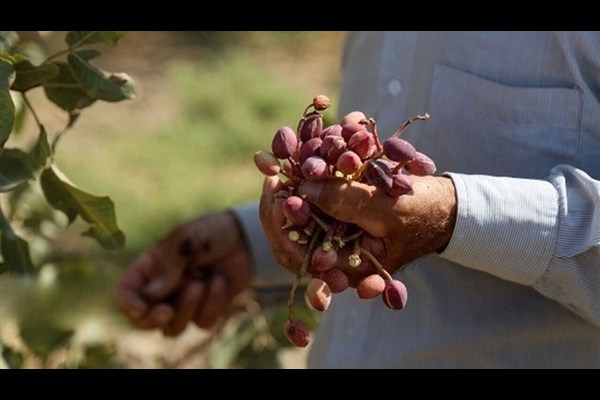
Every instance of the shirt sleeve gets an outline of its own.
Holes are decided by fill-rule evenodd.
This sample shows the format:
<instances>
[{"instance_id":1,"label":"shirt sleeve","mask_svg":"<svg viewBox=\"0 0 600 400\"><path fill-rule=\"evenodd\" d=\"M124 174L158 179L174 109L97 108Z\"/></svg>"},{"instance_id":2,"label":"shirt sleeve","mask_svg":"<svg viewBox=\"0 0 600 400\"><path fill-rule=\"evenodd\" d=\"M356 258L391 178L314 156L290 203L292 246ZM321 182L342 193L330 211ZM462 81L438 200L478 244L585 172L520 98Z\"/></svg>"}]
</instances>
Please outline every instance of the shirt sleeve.
<instances>
[{"instance_id":1,"label":"shirt sleeve","mask_svg":"<svg viewBox=\"0 0 600 400\"><path fill-rule=\"evenodd\" d=\"M265 235L259 218L258 203L247 203L232 208L231 210L238 220L251 253L255 271L255 275L252 283L255 288L267 288L279 286L290 285L293 281L295 276L282 266L278 265L271 247Z\"/></svg>"},{"instance_id":2,"label":"shirt sleeve","mask_svg":"<svg viewBox=\"0 0 600 400\"><path fill-rule=\"evenodd\" d=\"M541 294L560 303L596 326L600 326L600 182L593 179L583 171L567 165L558 165L552 169L545 180L444 173L452 178L455 185L458 202L457 218L452 238L440 256L464 266L488 273L503 279L532 287Z\"/></svg>"}]
</instances>

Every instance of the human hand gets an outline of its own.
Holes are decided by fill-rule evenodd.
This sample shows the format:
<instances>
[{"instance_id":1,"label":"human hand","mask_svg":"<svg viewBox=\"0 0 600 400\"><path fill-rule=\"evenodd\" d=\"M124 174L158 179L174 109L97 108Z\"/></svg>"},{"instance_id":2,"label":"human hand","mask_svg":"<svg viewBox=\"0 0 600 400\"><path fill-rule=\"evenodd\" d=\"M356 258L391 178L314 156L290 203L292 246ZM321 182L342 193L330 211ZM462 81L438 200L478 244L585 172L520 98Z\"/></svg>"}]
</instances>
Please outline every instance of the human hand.
<instances>
[{"instance_id":1,"label":"human hand","mask_svg":"<svg viewBox=\"0 0 600 400\"><path fill-rule=\"evenodd\" d=\"M172 336L180 334L191 320L201 328L207 328L214 324L228 312L235 296L248 287L252 274L251 259L239 226L232 213L224 211L205 215L177 227L141 254L130 264L118 283L114 295L116 303L136 327L143 329L161 329L165 335Z\"/></svg>"},{"instance_id":2,"label":"human hand","mask_svg":"<svg viewBox=\"0 0 600 400\"><path fill-rule=\"evenodd\" d=\"M456 200L454 186L450 178L435 176L411 176L413 183L412 191L408 194L396 197L389 196L382 190L369 185L340 178L328 178L316 181L303 181L298 190L298 194L327 214L340 221L356 224L370 234L360 237L360 246L371 252L380 262L388 272L393 273L403 265L423 255L443 250L450 239L453 231L456 214ZM275 256L282 265L293 271L299 271L305 248L289 240L286 231L280 228L286 222L280 207L284 200L274 195L284 186L276 176L265 178L260 206L260 215L266 235L274 249ZM353 250L350 245L339 250L338 265L349 277L351 286L355 286L363 277L376 272L375 268L367 262L358 267L349 267L347 261Z\"/></svg>"}]
</instances>

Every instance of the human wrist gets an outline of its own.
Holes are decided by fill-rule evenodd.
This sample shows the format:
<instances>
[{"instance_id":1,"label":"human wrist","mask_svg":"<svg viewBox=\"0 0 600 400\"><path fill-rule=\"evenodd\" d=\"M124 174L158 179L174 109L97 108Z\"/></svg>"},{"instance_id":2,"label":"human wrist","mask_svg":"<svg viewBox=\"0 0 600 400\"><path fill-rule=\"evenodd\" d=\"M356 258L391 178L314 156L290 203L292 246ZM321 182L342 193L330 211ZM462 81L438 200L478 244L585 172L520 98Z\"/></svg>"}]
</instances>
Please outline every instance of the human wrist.
<instances>
[{"instance_id":1,"label":"human wrist","mask_svg":"<svg viewBox=\"0 0 600 400\"><path fill-rule=\"evenodd\" d=\"M456 191L452 179L446 176L429 176L421 177L413 176L414 185L413 186L414 196L413 203L409 206L413 211L407 217L413 221L407 223L407 226L416 226L415 230L418 234L426 243L425 253L442 253L450 241L453 233L457 214L457 202Z\"/></svg>"},{"instance_id":2,"label":"human wrist","mask_svg":"<svg viewBox=\"0 0 600 400\"><path fill-rule=\"evenodd\" d=\"M441 226L440 233L440 241L441 245L434 251L439 254L445 250L451 239L455 225L457 213L457 199L455 186L451 178L447 176L440 176L439 182L441 186L440 190L443 194L440 198L444 200L439 203L440 215L440 222Z\"/></svg>"}]
</instances>

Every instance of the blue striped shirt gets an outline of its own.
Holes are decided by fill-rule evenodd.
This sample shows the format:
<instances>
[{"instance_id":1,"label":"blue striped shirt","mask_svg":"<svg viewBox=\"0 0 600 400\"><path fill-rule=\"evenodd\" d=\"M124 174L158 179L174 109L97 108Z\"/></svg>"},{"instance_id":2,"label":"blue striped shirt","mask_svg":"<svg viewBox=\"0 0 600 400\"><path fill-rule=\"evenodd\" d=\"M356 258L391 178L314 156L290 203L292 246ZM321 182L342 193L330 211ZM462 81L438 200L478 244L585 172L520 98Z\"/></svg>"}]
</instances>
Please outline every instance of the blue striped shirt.
<instances>
[{"instance_id":1,"label":"blue striped shirt","mask_svg":"<svg viewBox=\"0 0 600 400\"><path fill-rule=\"evenodd\" d=\"M366 301L358 299L354 290L336 294L318 329L308 359L309 366L325 368L536 367L600 367L600 32L352 32L348 36L344 53L340 113L360 109L377 120L381 137L392 133L406 117L428 111L432 119L411 126L403 136L435 161L439 171L452 177L457 191L458 211L453 237L443 253L419 258L395 274L410 290L406 309L393 313L377 300ZM257 270L256 286L288 283L291 274L276 264L258 221L256 203L235 208L251 246Z\"/></svg>"}]
</instances>

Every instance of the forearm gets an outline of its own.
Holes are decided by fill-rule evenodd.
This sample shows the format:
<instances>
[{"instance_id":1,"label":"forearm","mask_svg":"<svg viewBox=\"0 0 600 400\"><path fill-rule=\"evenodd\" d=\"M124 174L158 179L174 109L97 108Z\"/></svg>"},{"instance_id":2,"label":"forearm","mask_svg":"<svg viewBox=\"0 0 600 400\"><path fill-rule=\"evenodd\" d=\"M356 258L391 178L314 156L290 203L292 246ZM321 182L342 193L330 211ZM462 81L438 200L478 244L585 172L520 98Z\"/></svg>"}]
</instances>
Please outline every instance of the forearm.
<instances>
[{"instance_id":1,"label":"forearm","mask_svg":"<svg viewBox=\"0 0 600 400\"><path fill-rule=\"evenodd\" d=\"M557 166L545 180L469 175L449 173L455 184L458 202L458 211L454 233L446 249L440 256L467 267L489 273L503 279L532 287L543 295L561 303L595 325L600 325L600 184L581 171L568 166Z\"/></svg>"}]
</instances>

